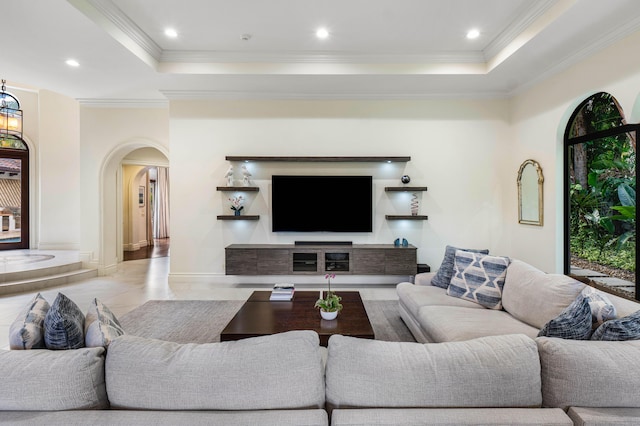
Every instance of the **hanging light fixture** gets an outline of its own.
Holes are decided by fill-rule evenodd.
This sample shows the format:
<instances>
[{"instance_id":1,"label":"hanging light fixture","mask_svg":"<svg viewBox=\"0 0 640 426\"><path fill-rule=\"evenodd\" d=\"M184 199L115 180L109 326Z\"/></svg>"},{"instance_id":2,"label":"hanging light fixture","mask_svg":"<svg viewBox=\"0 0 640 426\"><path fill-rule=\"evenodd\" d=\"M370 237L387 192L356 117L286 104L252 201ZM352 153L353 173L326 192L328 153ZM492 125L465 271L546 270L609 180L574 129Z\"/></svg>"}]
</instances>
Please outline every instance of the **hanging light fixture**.
<instances>
[{"instance_id":1,"label":"hanging light fixture","mask_svg":"<svg viewBox=\"0 0 640 426\"><path fill-rule=\"evenodd\" d=\"M22 138L22 128L23 114L18 101L15 97L8 93L6 93L6 80L2 79L2 84L0 94L0 144L3 146L12 146L16 140L21 144Z\"/></svg>"}]
</instances>

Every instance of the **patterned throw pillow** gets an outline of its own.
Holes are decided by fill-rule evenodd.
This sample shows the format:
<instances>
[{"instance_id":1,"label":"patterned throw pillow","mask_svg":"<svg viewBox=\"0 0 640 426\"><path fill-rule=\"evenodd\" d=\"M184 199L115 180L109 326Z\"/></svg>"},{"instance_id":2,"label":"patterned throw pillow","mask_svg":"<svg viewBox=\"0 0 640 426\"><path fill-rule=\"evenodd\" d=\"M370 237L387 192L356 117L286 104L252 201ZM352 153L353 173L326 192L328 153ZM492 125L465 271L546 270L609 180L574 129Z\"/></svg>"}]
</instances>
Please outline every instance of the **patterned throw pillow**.
<instances>
[{"instance_id":1,"label":"patterned throw pillow","mask_svg":"<svg viewBox=\"0 0 640 426\"><path fill-rule=\"evenodd\" d=\"M601 326L596 329L591 338L591 340L621 341L628 340L636 340L640 339L640 310L625 317L605 322Z\"/></svg>"},{"instance_id":2,"label":"patterned throw pillow","mask_svg":"<svg viewBox=\"0 0 640 426\"><path fill-rule=\"evenodd\" d=\"M447 289L451 281L454 271L455 254L457 250L461 250L485 254L489 254L489 250L485 249L481 250L471 249L462 249L447 245L442 263L435 276L432 278L431 285L445 289Z\"/></svg>"},{"instance_id":3,"label":"patterned throw pillow","mask_svg":"<svg viewBox=\"0 0 640 426\"><path fill-rule=\"evenodd\" d=\"M502 291L510 259L506 257L502 257L461 250L457 250L455 254L455 266L454 273L447 291L448 295L471 301L491 309L502 310Z\"/></svg>"},{"instance_id":4,"label":"patterned throw pillow","mask_svg":"<svg viewBox=\"0 0 640 426\"><path fill-rule=\"evenodd\" d=\"M89 307L85 320L84 332L85 336L85 347L108 347L112 340L119 336L126 334L115 315L101 302L94 297Z\"/></svg>"},{"instance_id":5,"label":"patterned throw pillow","mask_svg":"<svg viewBox=\"0 0 640 426\"><path fill-rule=\"evenodd\" d=\"M44 323L45 317L50 307L49 303L38 293L24 308L17 317L15 321L11 324L9 333L10 349L16 350L29 349L38 349L45 348L44 333Z\"/></svg>"},{"instance_id":6,"label":"patterned throw pillow","mask_svg":"<svg viewBox=\"0 0 640 426\"><path fill-rule=\"evenodd\" d=\"M84 337L84 315L77 305L63 294L58 293L45 318L45 343L47 348L53 350L75 349L80 348L85 346Z\"/></svg>"},{"instance_id":7,"label":"patterned throw pillow","mask_svg":"<svg viewBox=\"0 0 640 426\"><path fill-rule=\"evenodd\" d=\"M588 340L592 332L592 314L589 302L581 293L577 298L568 306L555 318L549 321L540 331L538 336L557 337L565 339L582 340Z\"/></svg>"},{"instance_id":8,"label":"patterned throw pillow","mask_svg":"<svg viewBox=\"0 0 640 426\"><path fill-rule=\"evenodd\" d=\"M596 327L601 325L606 321L612 320L617 318L617 314L615 306L611 302L605 295L597 291L592 287L587 286L583 289L582 294L587 300L591 308L593 326Z\"/></svg>"}]
</instances>

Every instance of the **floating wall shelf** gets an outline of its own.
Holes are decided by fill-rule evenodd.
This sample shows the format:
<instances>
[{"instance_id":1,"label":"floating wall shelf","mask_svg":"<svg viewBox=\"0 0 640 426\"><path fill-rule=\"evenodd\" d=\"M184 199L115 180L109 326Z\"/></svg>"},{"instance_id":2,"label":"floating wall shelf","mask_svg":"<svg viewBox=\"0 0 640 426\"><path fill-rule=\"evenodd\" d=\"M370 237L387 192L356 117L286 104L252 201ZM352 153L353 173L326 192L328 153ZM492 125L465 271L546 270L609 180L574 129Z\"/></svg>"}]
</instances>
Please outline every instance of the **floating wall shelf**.
<instances>
[{"instance_id":1,"label":"floating wall shelf","mask_svg":"<svg viewBox=\"0 0 640 426\"><path fill-rule=\"evenodd\" d=\"M220 186L216 188L217 191L236 192L257 192L259 191L259 187L249 186Z\"/></svg>"},{"instance_id":2,"label":"floating wall shelf","mask_svg":"<svg viewBox=\"0 0 640 426\"><path fill-rule=\"evenodd\" d=\"M402 192L427 191L427 187L415 187L404 186L400 187L385 187L385 191L390 192Z\"/></svg>"},{"instance_id":3,"label":"floating wall shelf","mask_svg":"<svg viewBox=\"0 0 640 426\"><path fill-rule=\"evenodd\" d=\"M246 162L250 161L265 162L407 162L411 160L411 156L394 156L390 157L384 156L373 156L369 157L359 156L346 156L344 157L338 156L265 156L226 156L226 161L237 161Z\"/></svg>"},{"instance_id":4,"label":"floating wall shelf","mask_svg":"<svg viewBox=\"0 0 640 426\"><path fill-rule=\"evenodd\" d=\"M259 220L259 215L242 215L238 216L232 215L218 215L217 218L219 220L242 220L255 221Z\"/></svg>"},{"instance_id":5,"label":"floating wall shelf","mask_svg":"<svg viewBox=\"0 0 640 426\"><path fill-rule=\"evenodd\" d=\"M428 216L424 215L387 215L384 217L388 220L428 220Z\"/></svg>"}]
</instances>

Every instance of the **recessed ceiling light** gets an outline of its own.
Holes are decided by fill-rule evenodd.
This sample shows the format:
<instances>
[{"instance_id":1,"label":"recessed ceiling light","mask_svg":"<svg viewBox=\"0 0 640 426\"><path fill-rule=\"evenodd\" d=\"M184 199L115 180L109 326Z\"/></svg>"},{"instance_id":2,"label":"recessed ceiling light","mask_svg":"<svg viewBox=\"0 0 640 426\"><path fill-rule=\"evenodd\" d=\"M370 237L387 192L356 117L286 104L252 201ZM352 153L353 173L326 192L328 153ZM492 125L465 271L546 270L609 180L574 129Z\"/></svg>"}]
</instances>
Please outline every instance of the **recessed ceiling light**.
<instances>
[{"instance_id":1,"label":"recessed ceiling light","mask_svg":"<svg viewBox=\"0 0 640 426\"><path fill-rule=\"evenodd\" d=\"M69 66L76 67L78 67L80 65L79 62L73 59L69 59L64 62Z\"/></svg>"},{"instance_id":2,"label":"recessed ceiling light","mask_svg":"<svg viewBox=\"0 0 640 426\"><path fill-rule=\"evenodd\" d=\"M171 28L167 28L164 32L165 35L170 38L176 38L178 35L177 31L175 29Z\"/></svg>"},{"instance_id":3,"label":"recessed ceiling light","mask_svg":"<svg viewBox=\"0 0 640 426\"><path fill-rule=\"evenodd\" d=\"M325 28L319 28L316 32L316 37L320 39L324 39L328 38L329 34L328 30Z\"/></svg>"},{"instance_id":4,"label":"recessed ceiling light","mask_svg":"<svg viewBox=\"0 0 640 426\"><path fill-rule=\"evenodd\" d=\"M466 37L469 39L474 39L478 38L480 34L479 30L475 29L472 29L468 31Z\"/></svg>"}]
</instances>

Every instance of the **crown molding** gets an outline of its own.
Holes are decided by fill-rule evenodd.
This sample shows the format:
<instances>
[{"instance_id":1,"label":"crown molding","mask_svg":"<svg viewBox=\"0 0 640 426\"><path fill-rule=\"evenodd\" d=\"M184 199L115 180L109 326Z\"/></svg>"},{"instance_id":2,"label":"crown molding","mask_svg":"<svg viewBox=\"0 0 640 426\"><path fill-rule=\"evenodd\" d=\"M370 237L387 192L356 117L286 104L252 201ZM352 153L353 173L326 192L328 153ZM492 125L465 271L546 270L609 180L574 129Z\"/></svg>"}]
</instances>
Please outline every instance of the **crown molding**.
<instances>
[{"instance_id":1,"label":"crown molding","mask_svg":"<svg viewBox=\"0 0 640 426\"><path fill-rule=\"evenodd\" d=\"M577 51L560 62L556 64L534 78L520 85L509 92L510 97L518 95L526 91L554 75L559 73L580 62L587 59L595 54L639 30L640 30L640 16L626 24L613 28L604 36L600 37L586 47Z\"/></svg>"},{"instance_id":2,"label":"crown molding","mask_svg":"<svg viewBox=\"0 0 640 426\"><path fill-rule=\"evenodd\" d=\"M165 99L110 99L88 98L82 98L77 100L81 106L93 108L146 108L169 109L169 102Z\"/></svg>"},{"instance_id":3,"label":"crown molding","mask_svg":"<svg viewBox=\"0 0 640 426\"><path fill-rule=\"evenodd\" d=\"M418 93L382 92L372 93L350 92L325 92L321 93L299 92L263 91L185 90L161 90L162 94L170 100L418 100L441 99L506 99L508 95L502 92L486 92L464 93Z\"/></svg>"},{"instance_id":4,"label":"crown molding","mask_svg":"<svg viewBox=\"0 0 640 426\"><path fill-rule=\"evenodd\" d=\"M246 52L230 51L226 52L216 51L184 51L168 50L163 51L159 59L161 63L273 63L336 64L344 63L351 64L409 64L434 63L438 64L449 63L484 63L484 57L483 52L443 52L435 54L397 54L393 53L385 54L349 53L326 51L315 53L290 51L280 52Z\"/></svg>"},{"instance_id":5,"label":"crown molding","mask_svg":"<svg viewBox=\"0 0 640 426\"><path fill-rule=\"evenodd\" d=\"M523 9L508 27L501 33L484 49L483 53L484 61L495 56L506 47L521 34L540 17L546 13L558 0L545 0L537 2L527 2Z\"/></svg>"}]
</instances>

